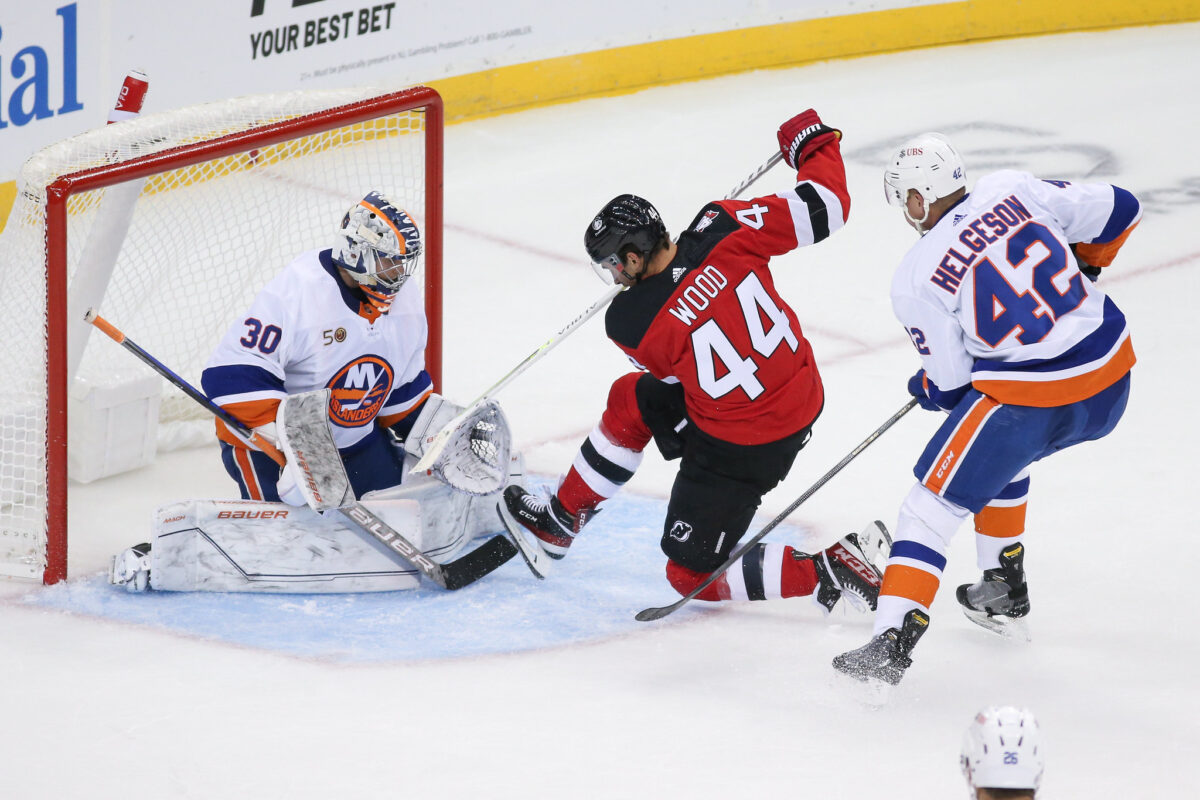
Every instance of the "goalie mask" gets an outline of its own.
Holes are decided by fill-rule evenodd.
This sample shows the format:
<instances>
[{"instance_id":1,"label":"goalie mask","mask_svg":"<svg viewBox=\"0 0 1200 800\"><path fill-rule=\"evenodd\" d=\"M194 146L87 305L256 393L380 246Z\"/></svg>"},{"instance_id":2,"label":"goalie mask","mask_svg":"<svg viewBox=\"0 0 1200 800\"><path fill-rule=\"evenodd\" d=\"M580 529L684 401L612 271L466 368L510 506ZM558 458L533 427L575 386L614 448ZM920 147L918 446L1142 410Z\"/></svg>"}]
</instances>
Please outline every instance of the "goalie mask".
<instances>
[{"instance_id":1,"label":"goalie mask","mask_svg":"<svg viewBox=\"0 0 1200 800\"><path fill-rule=\"evenodd\" d=\"M624 256L630 252L636 252L646 258L668 238L666 228L654 206L644 199L633 194L625 194L612 199L596 216L589 225L585 234L584 243L594 269L603 280L629 286L637 282L640 276L631 275L625 270Z\"/></svg>"},{"instance_id":2,"label":"goalie mask","mask_svg":"<svg viewBox=\"0 0 1200 800\"><path fill-rule=\"evenodd\" d=\"M1006 706L987 708L978 713L965 734L962 747L961 766L974 797L974 788L1014 789L1038 790L1044 769L1044 756L1038 724L1032 713L1027 710Z\"/></svg>"},{"instance_id":3,"label":"goalie mask","mask_svg":"<svg viewBox=\"0 0 1200 800\"><path fill-rule=\"evenodd\" d=\"M936 200L950 195L966 186L965 169L960 155L946 137L938 133L925 133L907 141L895 152L884 171L884 191L889 204L901 207L910 222L919 227L928 218L929 208ZM908 213L907 200L910 190L916 190L925 201L925 215L920 219L915 219Z\"/></svg>"},{"instance_id":4,"label":"goalie mask","mask_svg":"<svg viewBox=\"0 0 1200 800\"><path fill-rule=\"evenodd\" d=\"M380 295L387 298L395 294L407 279L418 270L423 247L420 232L410 215L379 192L373 190L347 212L343 218L332 252L334 262L347 271L369 296Z\"/></svg>"}]
</instances>

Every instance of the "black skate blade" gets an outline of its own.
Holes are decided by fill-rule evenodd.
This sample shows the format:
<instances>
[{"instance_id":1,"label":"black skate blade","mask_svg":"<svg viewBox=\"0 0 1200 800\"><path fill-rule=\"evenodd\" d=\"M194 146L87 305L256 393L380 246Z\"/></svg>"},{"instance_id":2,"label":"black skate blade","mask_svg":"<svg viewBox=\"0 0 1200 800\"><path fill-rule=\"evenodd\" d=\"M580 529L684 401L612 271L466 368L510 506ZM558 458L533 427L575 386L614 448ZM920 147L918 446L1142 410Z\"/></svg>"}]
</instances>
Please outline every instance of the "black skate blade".
<instances>
[{"instance_id":1,"label":"black skate blade","mask_svg":"<svg viewBox=\"0 0 1200 800\"><path fill-rule=\"evenodd\" d=\"M504 527L505 536L514 544L533 575L543 581L549 571L551 560L542 548L534 542L530 542L526 537L524 528L508 512L502 498L497 503L497 512Z\"/></svg>"},{"instance_id":2,"label":"black skate blade","mask_svg":"<svg viewBox=\"0 0 1200 800\"><path fill-rule=\"evenodd\" d=\"M964 615L971 621L983 628L1003 638L1027 643L1033 641L1027 619L990 615L986 612L974 610L966 607L962 607Z\"/></svg>"}]
</instances>

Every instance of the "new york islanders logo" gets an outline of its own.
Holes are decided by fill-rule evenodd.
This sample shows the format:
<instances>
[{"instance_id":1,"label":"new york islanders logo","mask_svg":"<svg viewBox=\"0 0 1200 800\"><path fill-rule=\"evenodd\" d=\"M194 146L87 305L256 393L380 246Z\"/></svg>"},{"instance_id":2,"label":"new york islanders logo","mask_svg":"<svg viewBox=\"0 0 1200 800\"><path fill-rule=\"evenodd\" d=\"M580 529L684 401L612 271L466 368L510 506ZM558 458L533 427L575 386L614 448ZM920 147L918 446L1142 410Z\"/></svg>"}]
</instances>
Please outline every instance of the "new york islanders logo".
<instances>
[{"instance_id":1,"label":"new york islanders logo","mask_svg":"<svg viewBox=\"0 0 1200 800\"><path fill-rule=\"evenodd\" d=\"M355 359L341 368L327 384L331 391L329 415L335 424L344 427L356 427L371 423L379 412L391 391L394 377L393 368L386 360L378 356L368 354Z\"/></svg>"}]
</instances>

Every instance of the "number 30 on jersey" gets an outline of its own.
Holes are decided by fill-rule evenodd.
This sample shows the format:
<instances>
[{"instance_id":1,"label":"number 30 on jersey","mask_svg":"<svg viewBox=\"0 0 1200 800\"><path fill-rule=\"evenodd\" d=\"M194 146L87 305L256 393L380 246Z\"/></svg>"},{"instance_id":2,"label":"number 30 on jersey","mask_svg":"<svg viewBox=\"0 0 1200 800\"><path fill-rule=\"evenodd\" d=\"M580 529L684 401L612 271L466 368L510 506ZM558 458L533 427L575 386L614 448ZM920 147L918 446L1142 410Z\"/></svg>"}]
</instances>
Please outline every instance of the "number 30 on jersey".
<instances>
[{"instance_id":1,"label":"number 30 on jersey","mask_svg":"<svg viewBox=\"0 0 1200 800\"><path fill-rule=\"evenodd\" d=\"M715 319L710 319L691 334L692 345L698 383L702 390L715 400L740 387L752 401L764 392L764 388L756 376L759 367L748 353L744 358L734 344L734 340L745 341L746 337L739 331L724 331ZM799 343L786 315L775 303L756 275L751 273L735 289L750 345L762 358L769 358L784 341L793 353L798 350ZM718 377L718 360L727 372Z\"/></svg>"}]
</instances>

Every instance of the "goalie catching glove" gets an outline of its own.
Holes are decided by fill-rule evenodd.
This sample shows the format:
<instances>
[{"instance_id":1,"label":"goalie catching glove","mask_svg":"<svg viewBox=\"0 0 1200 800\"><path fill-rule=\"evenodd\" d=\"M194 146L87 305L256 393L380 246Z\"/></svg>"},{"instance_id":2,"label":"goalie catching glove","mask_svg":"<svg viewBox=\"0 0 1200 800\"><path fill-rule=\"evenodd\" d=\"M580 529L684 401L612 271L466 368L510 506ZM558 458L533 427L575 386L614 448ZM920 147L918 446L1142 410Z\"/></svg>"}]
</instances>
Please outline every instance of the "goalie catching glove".
<instances>
[{"instance_id":1,"label":"goalie catching glove","mask_svg":"<svg viewBox=\"0 0 1200 800\"><path fill-rule=\"evenodd\" d=\"M783 123L779 129L777 135L780 151L788 165L797 170L812 154L829 142L841 140L842 132L838 129L832 128L823 123L817 113L810 108Z\"/></svg>"},{"instance_id":2,"label":"goalie catching glove","mask_svg":"<svg viewBox=\"0 0 1200 800\"><path fill-rule=\"evenodd\" d=\"M511 432L506 418L496 400L487 400L474 406L462 420L458 420L464 409L437 394L430 394L404 442L405 451L417 461L424 455L426 446L446 426L457 422L444 448L429 469L430 474L457 490L474 495L487 495L499 490L507 483L511 448Z\"/></svg>"}]
</instances>

